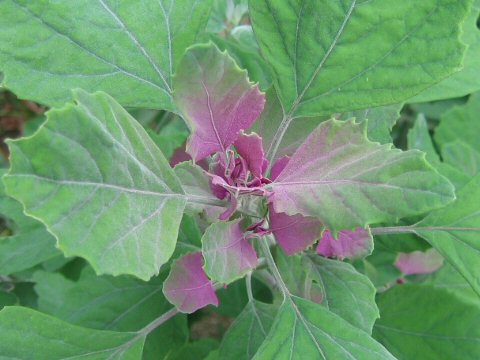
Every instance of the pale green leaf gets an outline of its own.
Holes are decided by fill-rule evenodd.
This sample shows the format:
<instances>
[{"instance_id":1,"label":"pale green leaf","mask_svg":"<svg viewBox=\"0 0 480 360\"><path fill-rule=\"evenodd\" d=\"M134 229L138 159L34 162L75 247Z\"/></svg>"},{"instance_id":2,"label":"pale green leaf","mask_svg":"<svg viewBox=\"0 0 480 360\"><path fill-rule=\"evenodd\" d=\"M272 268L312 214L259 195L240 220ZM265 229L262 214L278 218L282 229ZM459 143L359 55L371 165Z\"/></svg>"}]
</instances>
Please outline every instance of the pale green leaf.
<instances>
[{"instance_id":1,"label":"pale green leaf","mask_svg":"<svg viewBox=\"0 0 480 360\"><path fill-rule=\"evenodd\" d=\"M459 97L480 90L480 80L478 76L480 69L480 30L478 26L478 21L480 14L480 0L475 0L463 25L463 33L460 39L468 46L463 63L463 68L458 72L450 76L446 79L420 93L408 101L415 102L420 102Z\"/></svg>"},{"instance_id":2,"label":"pale green leaf","mask_svg":"<svg viewBox=\"0 0 480 360\"><path fill-rule=\"evenodd\" d=\"M363 330L368 333L371 333L375 320L380 316L375 301L376 289L370 280L365 276L356 271L353 266L345 262L329 259L316 255L305 255L302 260L309 277L313 279L318 285L321 290L322 298L321 304L331 311L358 328Z\"/></svg>"},{"instance_id":3,"label":"pale green leaf","mask_svg":"<svg viewBox=\"0 0 480 360\"><path fill-rule=\"evenodd\" d=\"M290 359L294 356L300 354L303 359L339 359L378 360L394 359L383 346L378 343L366 333L360 330L320 305L301 298L293 297L287 299L280 308L269 334L253 359L261 360L277 360Z\"/></svg>"},{"instance_id":4,"label":"pale green leaf","mask_svg":"<svg viewBox=\"0 0 480 360\"><path fill-rule=\"evenodd\" d=\"M392 143L392 139L390 134L392 129L396 122L400 117L400 111L404 104L395 104L372 108L353 111L344 113L341 115L341 119L347 120L353 117L359 122L368 121L368 127L367 132L370 140L382 143Z\"/></svg>"},{"instance_id":5,"label":"pale green leaf","mask_svg":"<svg viewBox=\"0 0 480 360\"><path fill-rule=\"evenodd\" d=\"M69 1L51 1L5 0L0 2L0 42L2 46L0 52L0 70L5 73L4 85L20 96L50 105L58 106L71 98L71 89L80 87L89 91L103 90L116 98L123 105L149 108L176 109L171 99L172 89L171 80L175 66L185 49L193 43L206 24L211 6L211 0L150 0L139 2L105 0Z\"/></svg>"},{"instance_id":6,"label":"pale green leaf","mask_svg":"<svg viewBox=\"0 0 480 360\"><path fill-rule=\"evenodd\" d=\"M469 145L460 140L456 140L456 141L444 144L442 151L442 155L445 162L458 169L471 177L476 176L480 169L480 153Z\"/></svg>"},{"instance_id":7,"label":"pale green leaf","mask_svg":"<svg viewBox=\"0 0 480 360\"><path fill-rule=\"evenodd\" d=\"M104 93L88 94L79 90L75 94L77 104L68 104L62 109L50 111L45 125L32 137L9 142L11 153L11 169L4 179L8 193L21 201L24 205L27 213L42 220L57 238L59 248L68 256L80 256L86 258L98 273L121 274L132 274L145 280L158 272L161 265L170 258L174 250L183 211L186 203L191 197L184 194L179 182L166 160L145 131L118 103Z\"/></svg>"},{"instance_id":8,"label":"pale green leaf","mask_svg":"<svg viewBox=\"0 0 480 360\"><path fill-rule=\"evenodd\" d=\"M480 141L478 141L478 135L480 132L480 123L479 119L480 109L480 92L471 95L467 103L463 105L454 107L442 116L440 124L437 128L435 134L434 139L441 147L448 142L452 142L460 138L464 142L469 145L478 152L480 152Z\"/></svg>"},{"instance_id":9,"label":"pale green leaf","mask_svg":"<svg viewBox=\"0 0 480 360\"><path fill-rule=\"evenodd\" d=\"M252 299L246 306L240 315L236 319L224 336L220 347L219 358L224 359L251 360L260 346L265 339L273 323L277 310L276 305L263 303Z\"/></svg>"},{"instance_id":10,"label":"pale green leaf","mask_svg":"<svg viewBox=\"0 0 480 360\"><path fill-rule=\"evenodd\" d=\"M480 244L478 240L480 235L480 212L479 208L480 200L480 175L478 175L470 182L466 185L458 192L456 201L442 209L432 212L423 220L407 229L426 239L469 283L476 292L480 295Z\"/></svg>"},{"instance_id":11,"label":"pale green leaf","mask_svg":"<svg viewBox=\"0 0 480 360\"><path fill-rule=\"evenodd\" d=\"M392 0L343 0L339 1L321 0L250 0L250 13L254 30L262 52L274 71L276 86L287 117L324 115L402 102L460 69L465 46L460 41L461 25L468 13L471 0L406 0L402 1Z\"/></svg>"},{"instance_id":12,"label":"pale green leaf","mask_svg":"<svg viewBox=\"0 0 480 360\"><path fill-rule=\"evenodd\" d=\"M6 307L0 313L0 355L2 359L22 359L29 360L33 358L37 360L72 359L122 359L129 360L140 359L142 355L144 336L136 333L123 333L108 331L101 331L75 326L52 317L30 309L21 307Z\"/></svg>"},{"instance_id":13,"label":"pale green leaf","mask_svg":"<svg viewBox=\"0 0 480 360\"><path fill-rule=\"evenodd\" d=\"M427 122L423 114L419 114L415 120L414 125L408 132L408 149L417 149L423 151L426 155L426 159L432 164L436 165L441 161L436 151L431 137L429 131Z\"/></svg>"},{"instance_id":14,"label":"pale green leaf","mask_svg":"<svg viewBox=\"0 0 480 360\"><path fill-rule=\"evenodd\" d=\"M406 284L401 286L397 286L379 296L378 303L381 315L374 329L374 336L396 356L401 360L419 359L428 360L477 359L480 352L480 308L472 304L462 302L460 299L445 290L425 285L414 285Z\"/></svg>"},{"instance_id":15,"label":"pale green leaf","mask_svg":"<svg viewBox=\"0 0 480 360\"><path fill-rule=\"evenodd\" d=\"M0 181L0 217L6 217L7 222L13 222L10 224L12 234L8 236L0 235L0 274L6 275L28 269L42 262L52 258L61 253L55 248L55 238L50 234L42 223L35 219L24 215L22 205L17 201L10 197L6 196L3 185ZM0 169L0 177L5 174L5 170Z\"/></svg>"}]
</instances>

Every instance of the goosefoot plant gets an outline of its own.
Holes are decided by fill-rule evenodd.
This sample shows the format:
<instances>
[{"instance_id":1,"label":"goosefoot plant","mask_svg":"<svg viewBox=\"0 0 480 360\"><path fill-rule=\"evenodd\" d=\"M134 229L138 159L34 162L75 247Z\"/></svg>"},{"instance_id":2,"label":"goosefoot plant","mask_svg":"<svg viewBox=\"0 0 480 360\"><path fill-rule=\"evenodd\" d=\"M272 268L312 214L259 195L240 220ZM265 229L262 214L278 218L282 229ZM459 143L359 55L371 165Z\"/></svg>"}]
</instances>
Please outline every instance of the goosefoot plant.
<instances>
[{"instance_id":1,"label":"goosefoot plant","mask_svg":"<svg viewBox=\"0 0 480 360\"><path fill-rule=\"evenodd\" d=\"M0 209L11 229L0 241L0 281L11 286L4 296L15 296L15 282L35 283L35 300L5 307L0 313L0 357L28 359L94 358L99 359L353 359L470 358L479 353L480 235L480 178L471 167L456 167L459 151L475 151L475 140L457 146L449 124L439 126L437 144L448 143L441 162L431 141L425 119L420 116L409 134L409 150L394 148L390 133L404 102L416 95L431 100L465 95L480 88L457 85L472 71L471 49L465 43L476 26L479 4L468 0L366 0L276 0L228 1L146 0L141 2L100 0L79 2L4 0L0 2L0 68L4 74L3 85L19 96L51 107L45 121L33 135L8 141L10 169L4 173ZM190 320L218 312L235 319L219 342L211 339L194 340L185 313ZM155 133L149 121L137 122L131 114L142 115L141 108L161 110ZM465 291L457 293L441 286L455 282ZM474 95L460 112L480 104ZM442 267L442 276L428 275Z\"/></svg>"}]
</instances>

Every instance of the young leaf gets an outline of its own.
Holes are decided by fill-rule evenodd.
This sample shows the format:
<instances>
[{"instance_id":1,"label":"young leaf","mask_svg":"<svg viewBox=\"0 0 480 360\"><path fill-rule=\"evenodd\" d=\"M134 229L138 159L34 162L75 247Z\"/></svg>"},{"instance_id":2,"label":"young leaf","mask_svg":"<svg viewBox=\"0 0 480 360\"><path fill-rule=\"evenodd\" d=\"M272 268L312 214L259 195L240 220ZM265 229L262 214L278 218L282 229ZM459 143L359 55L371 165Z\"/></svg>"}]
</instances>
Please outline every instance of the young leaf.
<instances>
[{"instance_id":1,"label":"young leaf","mask_svg":"<svg viewBox=\"0 0 480 360\"><path fill-rule=\"evenodd\" d=\"M335 112L341 112L401 102L441 80L460 68L466 46L460 42L461 25L468 12L471 1L427 0L420 2L413 0L362 1L350 0L333 1L323 0L290 1L286 0L250 0L250 13L254 30L263 54L272 67L275 77L274 83L286 113L287 117L329 115ZM435 51L424 51L427 43L435 43Z\"/></svg>"},{"instance_id":2,"label":"young leaf","mask_svg":"<svg viewBox=\"0 0 480 360\"><path fill-rule=\"evenodd\" d=\"M209 226L206 230L202 238L202 251L205 262L204 268L207 275L213 280L220 283L228 284L242 277L257 266L257 256L253 247L240 227L240 220L236 220L229 222L217 222Z\"/></svg>"},{"instance_id":3,"label":"young leaf","mask_svg":"<svg viewBox=\"0 0 480 360\"><path fill-rule=\"evenodd\" d=\"M446 143L455 141L459 138L478 152L480 152L480 143L478 140L478 135L480 132L480 121L478 121L478 115L480 112L480 92L471 95L467 103L461 106L457 106L448 111L441 117L441 121L435 132L434 140L442 147Z\"/></svg>"},{"instance_id":4,"label":"young leaf","mask_svg":"<svg viewBox=\"0 0 480 360\"><path fill-rule=\"evenodd\" d=\"M478 19L480 15L480 0L475 0L462 27L463 31L461 39L468 46L463 63L463 67L460 71L453 74L444 80L436 84L409 100L411 102L422 102L443 99L454 98L464 96L473 92L480 90L480 82L478 78L478 70L480 66L480 30L478 26Z\"/></svg>"},{"instance_id":5,"label":"young leaf","mask_svg":"<svg viewBox=\"0 0 480 360\"><path fill-rule=\"evenodd\" d=\"M292 354L302 354L302 358L309 359L344 359L375 360L395 359L386 349L367 334L326 309L322 306L297 297L290 297L280 308L269 334L253 359L274 360L292 359Z\"/></svg>"},{"instance_id":6,"label":"young leaf","mask_svg":"<svg viewBox=\"0 0 480 360\"><path fill-rule=\"evenodd\" d=\"M453 188L446 178L439 175L425 160L423 154L417 151L404 151L393 149L391 144L382 145L370 142L366 136L366 123L356 124L352 121L330 120L321 124L305 141L291 158L286 166L274 182L266 187L274 192L269 199L276 212L284 212L290 215L300 213L306 216L316 216L335 235L340 230L357 228L384 221L396 221L402 217L419 214L442 206L454 200Z\"/></svg>"},{"instance_id":7,"label":"young leaf","mask_svg":"<svg viewBox=\"0 0 480 360\"><path fill-rule=\"evenodd\" d=\"M376 289L369 279L355 270L353 266L347 263L335 260L328 259L313 255L306 255L302 257L302 263L309 278L313 279L318 285L321 291L322 297L321 305L325 306L330 311L336 314L356 327L370 334L376 320L379 316L379 312L375 302Z\"/></svg>"},{"instance_id":8,"label":"young leaf","mask_svg":"<svg viewBox=\"0 0 480 360\"><path fill-rule=\"evenodd\" d=\"M32 137L9 142L11 153L11 169L4 179L7 192L23 203L27 213L42 220L57 238L59 248L68 256L80 256L86 258L98 273L119 274L131 274L146 280L159 271L160 266L168 260L174 251L179 226L187 199L178 180L166 160L145 131L116 101L102 92L90 95L82 91L75 91L77 105L69 104L62 109L50 111L45 125Z\"/></svg>"},{"instance_id":9,"label":"young leaf","mask_svg":"<svg viewBox=\"0 0 480 360\"><path fill-rule=\"evenodd\" d=\"M480 295L480 263L477 258L480 252L480 246L478 239L480 232L480 214L479 210L480 196L480 175L478 175L458 192L456 201L444 208L431 213L423 220L411 227L409 229L425 239L458 271L462 274L476 292Z\"/></svg>"},{"instance_id":10,"label":"young leaf","mask_svg":"<svg viewBox=\"0 0 480 360\"><path fill-rule=\"evenodd\" d=\"M262 138L255 133L247 134L241 131L239 136L234 144L237 151L242 158L246 161L248 168L253 175L258 178L261 178L264 172L266 165L266 160L264 154L262 143Z\"/></svg>"},{"instance_id":11,"label":"young leaf","mask_svg":"<svg viewBox=\"0 0 480 360\"><path fill-rule=\"evenodd\" d=\"M312 245L320 238L323 227L319 220L311 217L305 217L299 214L291 216L281 213L275 213L272 206L270 203L269 210L270 229L279 245L288 255L292 255L296 253L304 250Z\"/></svg>"},{"instance_id":12,"label":"young leaf","mask_svg":"<svg viewBox=\"0 0 480 360\"><path fill-rule=\"evenodd\" d=\"M428 274L434 272L440 268L443 264L443 258L433 247L424 252L420 251L416 251L409 253L400 253L397 258L395 262L395 266L405 275L421 274Z\"/></svg>"},{"instance_id":13,"label":"young leaf","mask_svg":"<svg viewBox=\"0 0 480 360\"><path fill-rule=\"evenodd\" d=\"M445 163L449 164L463 172L471 177L477 175L480 170L480 153L469 145L460 140L456 140L456 141L444 144L442 151L442 155Z\"/></svg>"},{"instance_id":14,"label":"young leaf","mask_svg":"<svg viewBox=\"0 0 480 360\"><path fill-rule=\"evenodd\" d=\"M374 328L374 336L381 342L395 355L400 359L415 359L419 357L430 360L445 359L476 359L480 351L480 328L478 324L480 320L480 307L463 302L458 298L444 289L436 288L432 286L406 284L401 286L397 286L379 296L378 303L381 315Z\"/></svg>"},{"instance_id":15,"label":"young leaf","mask_svg":"<svg viewBox=\"0 0 480 360\"><path fill-rule=\"evenodd\" d=\"M224 336L220 348L219 359L229 359L248 360L252 359L260 346L265 339L273 323L274 318L278 309L275 305L263 303L252 299L247 305L242 312L236 319Z\"/></svg>"},{"instance_id":16,"label":"young leaf","mask_svg":"<svg viewBox=\"0 0 480 360\"><path fill-rule=\"evenodd\" d=\"M19 0L7 0L0 3L0 41L2 48L0 55L0 68L5 74L4 84L22 98L27 98L52 106L59 106L71 98L71 88L82 88L90 92L102 90L117 98L121 105L174 110L171 79L175 65L186 48L194 42L198 33L205 28L212 0L192 2L188 0L147 0L137 4L107 0L88 0L81 3L67 1L54 2Z\"/></svg>"},{"instance_id":17,"label":"young leaf","mask_svg":"<svg viewBox=\"0 0 480 360\"><path fill-rule=\"evenodd\" d=\"M57 256L59 252L55 247L55 238L48 232L43 224L37 220L24 215L22 205L15 200L5 195L3 184L0 183L0 217L6 216L8 220L13 221L12 228L13 235L8 236L0 235L0 274L7 275L28 269L42 262ZM4 170L0 170L0 177L5 174Z\"/></svg>"},{"instance_id":18,"label":"young leaf","mask_svg":"<svg viewBox=\"0 0 480 360\"><path fill-rule=\"evenodd\" d=\"M42 360L74 358L97 359L141 359L145 337L136 333L124 333L96 330L75 326L28 308L20 307L6 307L0 313L0 353L2 357L10 359L31 359L33 354L35 359Z\"/></svg>"},{"instance_id":19,"label":"young leaf","mask_svg":"<svg viewBox=\"0 0 480 360\"><path fill-rule=\"evenodd\" d=\"M218 151L225 151L237 138L240 131L248 129L263 110L265 99L258 87L249 82L246 71L240 69L229 55L221 52L215 45L211 43L207 45L198 45L190 48L181 60L174 78L175 91L174 95L175 101L184 118L191 128L192 134L187 144L187 151L196 162Z\"/></svg>"},{"instance_id":20,"label":"young leaf","mask_svg":"<svg viewBox=\"0 0 480 360\"><path fill-rule=\"evenodd\" d=\"M316 250L317 253L326 257L334 257L342 260L346 258L353 259L364 258L372 253L374 245L372 236L369 229L358 228L352 231L347 230L339 231L337 240L333 237L331 231L327 230L323 233Z\"/></svg>"},{"instance_id":21,"label":"young leaf","mask_svg":"<svg viewBox=\"0 0 480 360\"><path fill-rule=\"evenodd\" d=\"M163 292L166 298L173 304L183 313L192 313L201 308L210 304L218 306L218 300L211 282L204 273L202 266L202 254L199 252L188 254L175 261L172 266L170 273L163 286Z\"/></svg>"}]
</instances>

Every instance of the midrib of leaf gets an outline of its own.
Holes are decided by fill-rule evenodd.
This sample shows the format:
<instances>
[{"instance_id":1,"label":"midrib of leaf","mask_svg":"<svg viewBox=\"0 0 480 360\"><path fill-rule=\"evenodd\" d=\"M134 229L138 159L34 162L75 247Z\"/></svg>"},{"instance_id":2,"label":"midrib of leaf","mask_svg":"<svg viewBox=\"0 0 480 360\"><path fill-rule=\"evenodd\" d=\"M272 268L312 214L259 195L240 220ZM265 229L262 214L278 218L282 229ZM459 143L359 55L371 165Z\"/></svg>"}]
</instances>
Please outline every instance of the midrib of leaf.
<instances>
[{"instance_id":1,"label":"midrib of leaf","mask_svg":"<svg viewBox=\"0 0 480 360\"><path fill-rule=\"evenodd\" d=\"M11 0L13 4L48 28L57 35L65 39L85 52L101 62L114 68L116 71L152 86L167 94L171 98L172 88L166 83L162 73L156 70L162 82L166 85L167 89L163 88L157 83L155 83L150 80L130 72L127 70L109 61L88 48L83 44L70 36L62 32L57 28L43 19L42 17L33 12L27 7L20 4L16 0ZM62 76L71 76L78 77L97 76L94 74L87 75L83 74L62 74ZM135 44L141 50L145 51L137 41ZM147 60L151 63L151 59L148 54ZM157 65L153 62L154 68L158 69ZM98 0L102 3L102 7L104 5L103 0ZM129 31L124 26L128 36ZM47 71L41 71L45 73L50 73ZM111 74L101 74L107 76Z\"/></svg>"},{"instance_id":2,"label":"midrib of leaf","mask_svg":"<svg viewBox=\"0 0 480 360\"><path fill-rule=\"evenodd\" d=\"M173 74L172 45L172 40L170 28L170 16L174 0L171 0L170 7L168 13L166 11L164 6L162 2L162 0L157 0L162 12L162 14L165 20L165 24L167 35L168 56L169 66L169 70L170 74ZM171 82L171 78L170 76L169 81L170 87L172 87Z\"/></svg>"}]
</instances>

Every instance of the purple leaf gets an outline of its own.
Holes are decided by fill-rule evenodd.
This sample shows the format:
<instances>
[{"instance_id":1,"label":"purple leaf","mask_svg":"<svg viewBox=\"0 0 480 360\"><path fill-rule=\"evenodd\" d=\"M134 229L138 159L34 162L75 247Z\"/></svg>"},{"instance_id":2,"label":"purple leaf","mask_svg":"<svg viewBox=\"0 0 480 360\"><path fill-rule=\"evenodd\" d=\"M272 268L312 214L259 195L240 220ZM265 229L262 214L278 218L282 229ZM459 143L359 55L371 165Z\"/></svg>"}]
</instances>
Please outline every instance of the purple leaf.
<instances>
[{"instance_id":1,"label":"purple leaf","mask_svg":"<svg viewBox=\"0 0 480 360\"><path fill-rule=\"evenodd\" d=\"M334 238L329 230L325 230L317 248L317 253L327 257L334 257L342 260L346 258L353 259L362 258L370 254L373 250L373 240L370 231L360 228L353 231L347 230L340 231L338 235L338 239Z\"/></svg>"},{"instance_id":2,"label":"purple leaf","mask_svg":"<svg viewBox=\"0 0 480 360\"><path fill-rule=\"evenodd\" d=\"M240 220L236 220L229 222L218 222L211 225L207 229L202 239L202 252L205 259L205 264L204 268L209 277L218 282L227 284L237 279L242 277L248 272L257 266L257 256L254 249L240 227Z\"/></svg>"},{"instance_id":3,"label":"purple leaf","mask_svg":"<svg viewBox=\"0 0 480 360\"><path fill-rule=\"evenodd\" d=\"M392 148L392 144L383 145L369 141L366 136L366 123L356 124L352 121L339 121L333 119L320 124L298 149L272 184L268 184L264 187L274 193L268 197L276 212L283 212L289 215L299 214L316 217L335 234L340 230L362 228L374 223L396 221L402 217L419 214L445 205L454 199L454 189L447 179L440 175L426 162L424 154L416 150L404 151Z\"/></svg>"},{"instance_id":4,"label":"purple leaf","mask_svg":"<svg viewBox=\"0 0 480 360\"><path fill-rule=\"evenodd\" d=\"M225 53L220 52L216 46L211 43L191 47L180 62L174 80L174 98L178 107L193 133L187 143L187 151L196 162L216 152L225 152L228 148L237 138L240 130L249 128L264 109L265 98L257 86L249 82L246 71L240 69L233 60Z\"/></svg>"},{"instance_id":5,"label":"purple leaf","mask_svg":"<svg viewBox=\"0 0 480 360\"><path fill-rule=\"evenodd\" d=\"M234 144L236 149L238 153L246 162L251 173L257 178L261 178L268 163L264 156L264 154L262 142L262 138L255 133L247 134L241 131L239 136Z\"/></svg>"},{"instance_id":6,"label":"purple leaf","mask_svg":"<svg viewBox=\"0 0 480 360\"><path fill-rule=\"evenodd\" d=\"M443 264L443 258L433 247L424 252L420 251L416 251L409 253L400 253L396 260L395 265L402 273L406 275L421 274L427 274L432 273L439 269Z\"/></svg>"},{"instance_id":7,"label":"purple leaf","mask_svg":"<svg viewBox=\"0 0 480 360\"><path fill-rule=\"evenodd\" d=\"M283 157L277 160L272 167L271 172L270 179L273 181L277 178L289 162L290 158L289 156L283 156Z\"/></svg>"},{"instance_id":8,"label":"purple leaf","mask_svg":"<svg viewBox=\"0 0 480 360\"><path fill-rule=\"evenodd\" d=\"M211 282L204 273L202 266L202 254L199 252L185 255L174 262L171 268L170 273L164 283L163 292L168 301L175 305L180 312L187 313L192 313L199 309L211 304L218 306L218 300Z\"/></svg>"},{"instance_id":9,"label":"purple leaf","mask_svg":"<svg viewBox=\"0 0 480 360\"><path fill-rule=\"evenodd\" d=\"M298 214L293 216L286 215L285 213L275 213L271 204L269 207L269 214L271 230L275 237L278 243L287 254L291 255L304 250L315 243L320 238L323 227L321 223L315 218L302 216Z\"/></svg>"}]
</instances>

